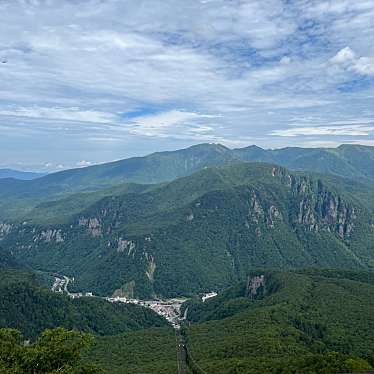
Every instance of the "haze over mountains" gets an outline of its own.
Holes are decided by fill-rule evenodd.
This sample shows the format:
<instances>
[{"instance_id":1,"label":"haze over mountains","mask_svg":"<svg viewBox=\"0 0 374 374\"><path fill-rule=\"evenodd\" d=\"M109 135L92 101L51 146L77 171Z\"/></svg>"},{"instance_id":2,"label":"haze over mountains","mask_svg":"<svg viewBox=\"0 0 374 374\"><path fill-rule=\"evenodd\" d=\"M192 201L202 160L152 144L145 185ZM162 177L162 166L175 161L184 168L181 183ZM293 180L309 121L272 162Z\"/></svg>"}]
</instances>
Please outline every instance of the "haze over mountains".
<instances>
[{"instance_id":1,"label":"haze over mountains","mask_svg":"<svg viewBox=\"0 0 374 374\"><path fill-rule=\"evenodd\" d=\"M374 179L373 161L374 157L374 147L358 145L342 145L337 148L288 148L273 150L265 150L256 146L252 146L232 150L220 144L201 144L187 148L175 151L154 153L144 157L136 157L93 166L54 173L32 181L21 181L0 180L0 196L9 196L36 197L83 191L90 191L129 182L147 184L164 182L188 175L203 168L235 163L241 161L273 163L294 170L317 172L351 178L359 178L363 182L368 182Z\"/></svg>"},{"instance_id":2,"label":"haze over mountains","mask_svg":"<svg viewBox=\"0 0 374 374\"><path fill-rule=\"evenodd\" d=\"M0 169L0 179L10 178L22 180L30 180L42 177L43 176L47 174L43 173L39 173L33 172L21 171L10 169Z\"/></svg>"}]
</instances>

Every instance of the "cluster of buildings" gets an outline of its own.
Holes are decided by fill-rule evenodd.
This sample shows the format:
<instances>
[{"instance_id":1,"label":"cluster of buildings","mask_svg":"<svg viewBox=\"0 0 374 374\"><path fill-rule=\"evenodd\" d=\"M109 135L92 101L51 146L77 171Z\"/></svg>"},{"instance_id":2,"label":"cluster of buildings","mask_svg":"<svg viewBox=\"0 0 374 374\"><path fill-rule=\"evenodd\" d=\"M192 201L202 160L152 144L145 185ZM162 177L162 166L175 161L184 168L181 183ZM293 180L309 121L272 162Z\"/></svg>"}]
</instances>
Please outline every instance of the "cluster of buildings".
<instances>
[{"instance_id":1,"label":"cluster of buildings","mask_svg":"<svg viewBox=\"0 0 374 374\"><path fill-rule=\"evenodd\" d=\"M68 295L70 297L74 299L74 298L87 297L94 297L93 293L89 292L83 293L70 293L67 287L70 281L74 281L74 278L71 279L65 276L61 277L59 277L55 276L55 280L51 289L53 292L60 293L64 293Z\"/></svg>"},{"instance_id":2,"label":"cluster of buildings","mask_svg":"<svg viewBox=\"0 0 374 374\"><path fill-rule=\"evenodd\" d=\"M124 297L105 297L104 299L112 303L119 302L139 305L150 309L166 319L175 329L179 329L182 320L186 319L186 311L183 317L181 314L181 306L187 299L183 298L179 298L163 300L162 299L152 300L146 300L132 299ZM67 287L71 279L63 275L63 277L56 277L52 289L53 292L61 293L65 293L72 298L89 297L94 297L93 293L89 292L83 293L70 293ZM203 294L201 298L203 302L213 297L217 296L217 292L212 292Z\"/></svg>"},{"instance_id":3,"label":"cluster of buildings","mask_svg":"<svg viewBox=\"0 0 374 374\"><path fill-rule=\"evenodd\" d=\"M181 305L186 299L155 300L146 300L132 299L128 299L124 297L115 297L113 298L107 298L105 299L111 302L120 302L139 305L150 309L166 319L174 328L179 329L180 327L180 321L184 318L181 315Z\"/></svg>"},{"instance_id":4,"label":"cluster of buildings","mask_svg":"<svg viewBox=\"0 0 374 374\"><path fill-rule=\"evenodd\" d=\"M65 278L61 278L55 277L55 280L52 287L52 291L54 292L61 293L65 292L67 280Z\"/></svg>"}]
</instances>

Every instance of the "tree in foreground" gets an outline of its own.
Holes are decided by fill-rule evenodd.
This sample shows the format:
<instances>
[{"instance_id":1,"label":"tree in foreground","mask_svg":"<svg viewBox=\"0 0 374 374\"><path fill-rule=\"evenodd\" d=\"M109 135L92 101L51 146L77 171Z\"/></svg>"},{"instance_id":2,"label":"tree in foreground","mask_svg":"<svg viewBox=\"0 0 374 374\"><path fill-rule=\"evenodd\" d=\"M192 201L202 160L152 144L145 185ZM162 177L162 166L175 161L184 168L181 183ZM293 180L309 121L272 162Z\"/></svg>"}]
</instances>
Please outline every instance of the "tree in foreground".
<instances>
[{"instance_id":1,"label":"tree in foreground","mask_svg":"<svg viewBox=\"0 0 374 374\"><path fill-rule=\"evenodd\" d=\"M45 330L35 342L31 344L24 340L21 334L18 330L10 329L0 329L0 374L57 374L96 374L103 372L94 365L89 365L81 363L81 354L82 350L92 345L94 340L90 335L76 331L71 331L61 328L55 328L57 329Z\"/></svg>"}]
</instances>

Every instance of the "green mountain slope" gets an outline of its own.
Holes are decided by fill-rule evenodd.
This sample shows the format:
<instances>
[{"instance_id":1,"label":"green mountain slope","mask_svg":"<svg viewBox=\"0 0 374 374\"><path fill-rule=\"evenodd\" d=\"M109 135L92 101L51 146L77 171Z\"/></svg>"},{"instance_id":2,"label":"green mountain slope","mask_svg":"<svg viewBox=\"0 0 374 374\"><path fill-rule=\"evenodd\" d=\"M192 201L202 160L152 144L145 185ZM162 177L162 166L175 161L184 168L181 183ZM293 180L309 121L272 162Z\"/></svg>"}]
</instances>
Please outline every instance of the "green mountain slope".
<instances>
[{"instance_id":1,"label":"green mountain slope","mask_svg":"<svg viewBox=\"0 0 374 374\"><path fill-rule=\"evenodd\" d=\"M335 178L325 178L292 173L281 167L265 164L240 163L224 167L209 168L167 184L152 186L143 190L134 188L129 192L92 200L93 204L82 204L82 211L66 214L63 223L59 223L60 212L64 210L65 200L41 206L29 215L26 222L9 224L1 235L3 247L13 252L18 261L38 269L58 272L76 277L75 288L106 295L115 294L149 296L155 295L172 296L221 288L245 278L250 269L265 268L289 269L313 266L358 269L372 269L374 265L374 229L371 206L374 194L367 188Z\"/></svg>"},{"instance_id":2,"label":"green mountain slope","mask_svg":"<svg viewBox=\"0 0 374 374\"><path fill-rule=\"evenodd\" d=\"M0 169L0 179L8 178L12 178L22 180L30 180L38 178L46 175L45 173L27 172L9 169Z\"/></svg>"},{"instance_id":3,"label":"green mountain slope","mask_svg":"<svg viewBox=\"0 0 374 374\"><path fill-rule=\"evenodd\" d=\"M108 373L115 374L121 374L125 372L127 374L177 374L176 345L175 333L170 326L169 328L155 328L129 332L113 336L97 337L95 346L87 354L86 359L88 363L93 363L102 368Z\"/></svg>"},{"instance_id":4,"label":"green mountain slope","mask_svg":"<svg viewBox=\"0 0 374 374\"><path fill-rule=\"evenodd\" d=\"M291 169L333 174L344 177L370 179L374 178L374 147L358 145L343 145L337 148L287 148L272 150L267 150L254 146L231 150L219 144L201 144L184 149L168 152L159 152L143 157L137 157L84 168L68 170L52 174L30 181L24 181L8 179L0 180L0 196L9 196L36 197L83 191L90 191L113 186L122 183L128 182L149 184L170 181L180 177L189 175L203 168L228 164L239 161L263 162L274 163Z\"/></svg>"},{"instance_id":5,"label":"green mountain slope","mask_svg":"<svg viewBox=\"0 0 374 374\"><path fill-rule=\"evenodd\" d=\"M68 170L48 175L44 177L29 181L10 179L0 179L0 219L19 219L37 205L44 202L62 198L78 192L86 192L115 187L119 184L128 183L140 183L149 184L170 181L182 176L189 175L198 170L211 166L227 164L234 160L230 150L224 146L212 144L203 144L176 151L155 153L144 157L137 157L84 168Z\"/></svg>"},{"instance_id":6,"label":"green mountain slope","mask_svg":"<svg viewBox=\"0 0 374 374\"><path fill-rule=\"evenodd\" d=\"M361 273L314 271L307 273L264 273L252 274L248 282L244 282L216 297L203 303L197 301L189 303L187 315L192 324L185 329L186 341L191 360L207 373L320 373L363 372L371 365L351 356L366 358L374 351L374 280L373 273ZM258 275L264 275L263 279Z\"/></svg>"},{"instance_id":7,"label":"green mountain slope","mask_svg":"<svg viewBox=\"0 0 374 374\"><path fill-rule=\"evenodd\" d=\"M8 251L4 250L0 247L0 269L14 269L21 268L20 264L17 261L12 254Z\"/></svg>"},{"instance_id":8,"label":"green mountain slope","mask_svg":"<svg viewBox=\"0 0 374 374\"><path fill-rule=\"evenodd\" d=\"M229 149L221 145L209 144L203 144L171 152L161 152L142 157L137 157L89 167L69 170L51 174L33 181L23 181L8 179L0 180L0 196L19 196L24 198L39 197L82 191L91 191L103 188L111 187L120 183L130 182L150 184L173 180L179 177L189 175L206 167L220 165L228 163L234 159Z\"/></svg>"},{"instance_id":9,"label":"green mountain slope","mask_svg":"<svg viewBox=\"0 0 374 374\"><path fill-rule=\"evenodd\" d=\"M44 177L29 181L10 179L0 179L0 219L20 218L38 204L80 192L94 191L111 188L124 183L132 183L151 184L171 181L177 178L190 175L195 172L208 167L226 165L241 161L262 162L272 163L286 167L292 170L307 171L322 173L360 180L367 184L373 183L374 175L374 147L355 145L344 145L334 149L322 148L311 149L303 148L288 148L273 150L265 150L255 146L231 150L219 144L201 144L188 148L170 152L161 152L142 157L137 157L89 167L64 171L48 175Z\"/></svg>"},{"instance_id":10,"label":"green mountain slope","mask_svg":"<svg viewBox=\"0 0 374 374\"><path fill-rule=\"evenodd\" d=\"M234 156L244 161L271 162L286 167L292 170L298 170L315 172L336 175L349 178L359 178L368 182L374 180L374 147L358 145L342 145L336 148L289 148L270 150L265 150L255 146L239 149L234 149L232 152Z\"/></svg>"},{"instance_id":11,"label":"green mountain slope","mask_svg":"<svg viewBox=\"0 0 374 374\"><path fill-rule=\"evenodd\" d=\"M3 268L0 272L0 327L15 328L21 331L25 337L33 338L46 328L62 327L84 331L100 335L108 335L147 328L155 326L167 326L166 321L150 310L135 305L123 304L113 304L97 298L82 298L73 300L66 296L53 293L43 286L33 273L22 272Z\"/></svg>"}]
</instances>

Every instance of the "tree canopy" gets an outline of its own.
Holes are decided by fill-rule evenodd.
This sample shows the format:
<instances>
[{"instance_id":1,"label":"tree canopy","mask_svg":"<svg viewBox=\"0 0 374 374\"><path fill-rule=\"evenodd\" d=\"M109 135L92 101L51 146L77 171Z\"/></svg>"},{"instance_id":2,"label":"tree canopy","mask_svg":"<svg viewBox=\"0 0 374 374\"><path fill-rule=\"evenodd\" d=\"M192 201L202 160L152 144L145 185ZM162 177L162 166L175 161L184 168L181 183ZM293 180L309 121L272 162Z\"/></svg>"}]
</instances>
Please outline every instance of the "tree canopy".
<instances>
[{"instance_id":1,"label":"tree canopy","mask_svg":"<svg viewBox=\"0 0 374 374\"><path fill-rule=\"evenodd\" d=\"M103 372L93 365L81 363L81 354L83 349L87 348L93 344L94 340L92 336L78 331L70 331L63 328L57 328L55 329L47 329L32 343L24 340L20 332L14 329L0 329L0 373L3 374L61 374L96 374Z\"/></svg>"}]
</instances>

